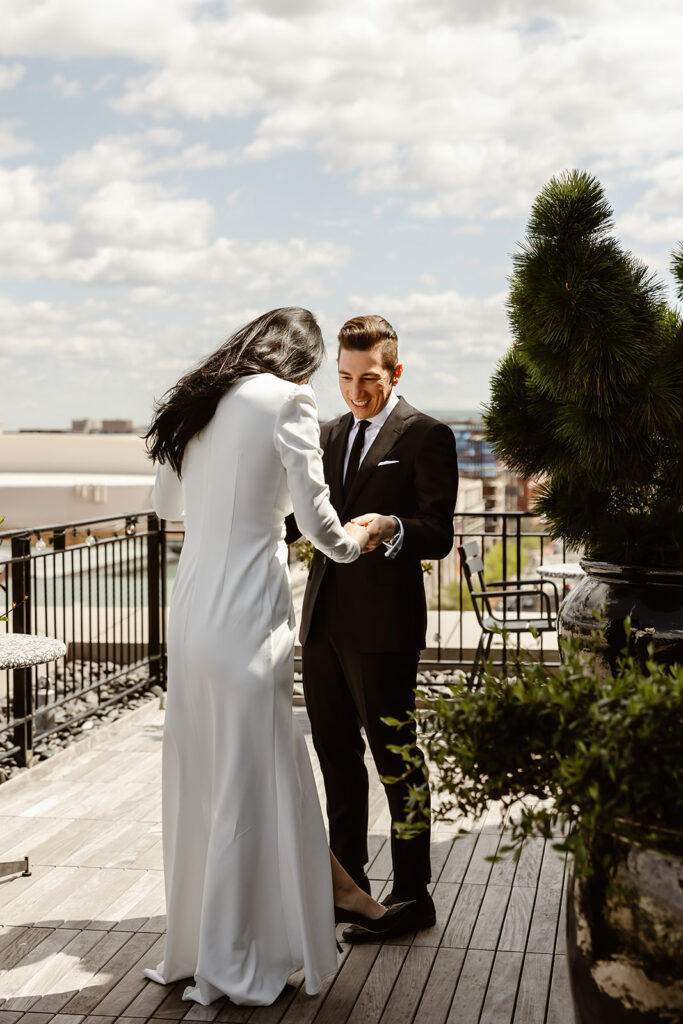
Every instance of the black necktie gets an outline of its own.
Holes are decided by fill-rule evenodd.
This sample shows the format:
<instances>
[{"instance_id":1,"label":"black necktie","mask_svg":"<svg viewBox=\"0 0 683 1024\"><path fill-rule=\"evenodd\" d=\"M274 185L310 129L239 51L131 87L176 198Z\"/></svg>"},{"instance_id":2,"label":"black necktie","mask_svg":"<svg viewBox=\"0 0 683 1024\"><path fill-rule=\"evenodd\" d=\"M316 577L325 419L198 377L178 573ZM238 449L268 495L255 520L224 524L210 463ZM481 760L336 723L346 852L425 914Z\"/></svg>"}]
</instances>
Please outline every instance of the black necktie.
<instances>
[{"instance_id":1,"label":"black necktie","mask_svg":"<svg viewBox=\"0 0 683 1024\"><path fill-rule=\"evenodd\" d=\"M351 449L344 479L344 484L343 488L345 497L347 496L358 472L365 439L365 433L369 425L369 420L360 420L358 423L356 436Z\"/></svg>"}]
</instances>

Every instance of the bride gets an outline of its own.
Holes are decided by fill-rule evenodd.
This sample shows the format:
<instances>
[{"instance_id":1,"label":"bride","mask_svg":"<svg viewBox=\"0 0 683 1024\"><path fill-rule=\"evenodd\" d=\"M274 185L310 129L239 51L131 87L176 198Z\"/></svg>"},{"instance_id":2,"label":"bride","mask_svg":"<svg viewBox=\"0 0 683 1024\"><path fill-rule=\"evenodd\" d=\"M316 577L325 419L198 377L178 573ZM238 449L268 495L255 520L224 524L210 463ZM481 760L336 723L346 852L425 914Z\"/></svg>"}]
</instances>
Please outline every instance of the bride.
<instances>
[{"instance_id":1,"label":"bride","mask_svg":"<svg viewBox=\"0 0 683 1024\"><path fill-rule=\"evenodd\" d=\"M316 405L308 380L322 362L325 347L314 315L301 308L280 308L256 318L171 388L158 406L147 437L148 449L158 468L151 505L162 519L185 519L185 539L172 595L168 629L168 695L164 729L162 800L167 932L164 961L144 974L162 984L195 977L182 996L206 1005L223 995L240 1004L270 1004L277 998L291 973L304 967L306 992L318 993L325 977L336 971L335 920L357 922L378 934L410 904L387 909L359 889L329 852L308 751L292 713L293 661L295 629L283 518L293 510L301 531L329 558L343 563L357 559L369 540L365 530L351 523L343 528L330 502L323 474Z\"/></svg>"}]
</instances>

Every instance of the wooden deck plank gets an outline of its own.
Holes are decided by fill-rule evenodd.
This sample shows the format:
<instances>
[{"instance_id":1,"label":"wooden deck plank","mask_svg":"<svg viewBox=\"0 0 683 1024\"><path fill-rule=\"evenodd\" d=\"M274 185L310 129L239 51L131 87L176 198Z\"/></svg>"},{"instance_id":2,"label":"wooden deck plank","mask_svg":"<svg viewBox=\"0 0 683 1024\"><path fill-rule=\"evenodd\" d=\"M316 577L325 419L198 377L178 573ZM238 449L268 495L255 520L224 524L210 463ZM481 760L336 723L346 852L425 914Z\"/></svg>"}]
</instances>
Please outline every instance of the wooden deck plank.
<instances>
[{"instance_id":1,"label":"wooden deck plank","mask_svg":"<svg viewBox=\"0 0 683 1024\"><path fill-rule=\"evenodd\" d=\"M514 1016L513 1024L544 1024L553 960L552 953L527 953L524 957Z\"/></svg>"},{"instance_id":2,"label":"wooden deck plank","mask_svg":"<svg viewBox=\"0 0 683 1024\"><path fill-rule=\"evenodd\" d=\"M546 841L538 883L540 887L550 888L561 887L563 883L566 861L566 853L555 850L552 841Z\"/></svg>"},{"instance_id":3,"label":"wooden deck plank","mask_svg":"<svg viewBox=\"0 0 683 1024\"><path fill-rule=\"evenodd\" d=\"M368 864L366 868L366 872L371 868L373 863L381 849L388 840L387 835L370 832L368 835Z\"/></svg>"},{"instance_id":4,"label":"wooden deck plank","mask_svg":"<svg viewBox=\"0 0 683 1024\"><path fill-rule=\"evenodd\" d=\"M511 952L524 952L534 903L535 889L528 887L517 887L513 886L504 921L498 946L499 950Z\"/></svg>"},{"instance_id":5,"label":"wooden deck plank","mask_svg":"<svg viewBox=\"0 0 683 1024\"><path fill-rule=\"evenodd\" d=\"M23 1014L19 1011L8 1011L0 1010L0 1024L15 1024Z\"/></svg>"},{"instance_id":6,"label":"wooden deck plank","mask_svg":"<svg viewBox=\"0 0 683 1024\"><path fill-rule=\"evenodd\" d=\"M243 1024L248 1021L254 1007L236 1005L228 1000L220 1011L215 1019L220 1024Z\"/></svg>"},{"instance_id":7,"label":"wooden deck plank","mask_svg":"<svg viewBox=\"0 0 683 1024\"><path fill-rule=\"evenodd\" d=\"M53 1015L45 1013L31 1013L30 1011L20 1015L18 1022L18 1024L45 1024L52 1019Z\"/></svg>"},{"instance_id":8,"label":"wooden deck plank","mask_svg":"<svg viewBox=\"0 0 683 1024\"><path fill-rule=\"evenodd\" d=\"M562 898L562 887L556 887L552 888L540 887L536 890L536 897L526 947L527 953L550 953L554 951Z\"/></svg>"},{"instance_id":9,"label":"wooden deck plank","mask_svg":"<svg viewBox=\"0 0 683 1024\"><path fill-rule=\"evenodd\" d=\"M436 913L436 925L432 928L417 932L413 941L416 946L438 946L441 941L449 920L461 886L455 883L448 883L439 881L432 889L432 897L434 901Z\"/></svg>"},{"instance_id":10,"label":"wooden deck plank","mask_svg":"<svg viewBox=\"0 0 683 1024\"><path fill-rule=\"evenodd\" d=\"M495 833L482 833L478 835L463 881L467 883L485 885L489 880L493 865L486 857L495 855L499 844L499 835Z\"/></svg>"},{"instance_id":11,"label":"wooden deck plank","mask_svg":"<svg viewBox=\"0 0 683 1024\"><path fill-rule=\"evenodd\" d=\"M3 883L0 887L0 921L4 924L11 923L7 915L8 911L12 912L16 910L18 905L26 904L29 899L39 898L42 893L51 891L49 880L45 881L46 877L55 869L47 866L31 867L31 877L25 877L18 875Z\"/></svg>"},{"instance_id":12,"label":"wooden deck plank","mask_svg":"<svg viewBox=\"0 0 683 1024\"><path fill-rule=\"evenodd\" d=\"M146 851L139 856L137 863L137 868L148 870L161 870L163 867L163 845L160 837Z\"/></svg>"},{"instance_id":13,"label":"wooden deck plank","mask_svg":"<svg viewBox=\"0 0 683 1024\"><path fill-rule=\"evenodd\" d=\"M4 962L2 954L6 947L10 947L28 930L28 926L13 926L5 925L0 927L0 971Z\"/></svg>"},{"instance_id":14,"label":"wooden deck plank","mask_svg":"<svg viewBox=\"0 0 683 1024\"><path fill-rule=\"evenodd\" d=\"M432 838L432 892L437 910L436 927L388 943L346 947L340 969L314 998L306 995L300 972L271 1007L237 1007L224 997L208 1007L181 999L186 982L162 988L144 978L142 966L162 958L165 922L159 776L163 714L156 711L152 731L150 721L116 735L112 729L104 742L60 761L39 764L40 779L27 773L0 790L0 857L8 847L31 854L34 876L0 883L0 905L13 916L10 923L0 908L0 965L12 965L0 977L18 985L16 968L32 964L32 985L0 1003L0 1024L167 1024L180 1019L203 1024L415 1024L543 1024L547 1004L549 1024L573 1024L566 972L562 887L566 884L564 859L544 840L527 841L518 864L511 858L493 864L485 859L505 840L499 808L490 807L470 834L452 841L463 821L435 825ZM388 810L383 789L369 764L373 828L369 836L369 872L377 898L392 890ZM314 774L322 792L320 768L314 763ZM21 904L24 920L14 920Z\"/></svg>"},{"instance_id":15,"label":"wooden deck plank","mask_svg":"<svg viewBox=\"0 0 683 1024\"><path fill-rule=\"evenodd\" d=\"M125 1015L134 1018L147 1018L156 1015L158 1010L175 987L173 983L164 986L143 977L143 983L139 991L125 1008ZM149 953L145 955L145 963L140 968L140 975L145 965L154 963L151 949ZM194 1004L185 1002L184 1007L184 1013ZM162 959L163 953L162 949L162 955L158 959L157 963ZM217 1006L215 1015L219 1012Z\"/></svg>"},{"instance_id":16,"label":"wooden deck plank","mask_svg":"<svg viewBox=\"0 0 683 1024\"><path fill-rule=\"evenodd\" d=\"M434 884L439 881L443 868L450 853L452 842L450 838L439 838L438 835L433 835L430 847L431 879Z\"/></svg>"},{"instance_id":17,"label":"wooden deck plank","mask_svg":"<svg viewBox=\"0 0 683 1024\"><path fill-rule=\"evenodd\" d=\"M315 1024L345 1024L356 1002L380 950L380 946L376 944L356 945L346 958L329 991L315 1020Z\"/></svg>"},{"instance_id":18,"label":"wooden deck plank","mask_svg":"<svg viewBox=\"0 0 683 1024\"><path fill-rule=\"evenodd\" d=\"M74 867L54 867L38 875L34 883L33 878L24 880L28 883L24 893L16 896L1 912L2 918L5 923L17 925L24 924L32 924L57 927L63 923L63 915L55 908L72 893L78 891L84 880L81 869Z\"/></svg>"},{"instance_id":19,"label":"wooden deck plank","mask_svg":"<svg viewBox=\"0 0 683 1024\"><path fill-rule=\"evenodd\" d=\"M447 1019L447 1024L465 1024L465 1022L478 1022L488 983L488 979L494 955L492 951L469 949L466 954L457 982Z\"/></svg>"},{"instance_id":20,"label":"wooden deck plank","mask_svg":"<svg viewBox=\"0 0 683 1024\"><path fill-rule=\"evenodd\" d=\"M451 917L442 939L442 946L467 948L472 934L476 925L477 917L484 895L485 887L481 885L467 884L463 883L452 911Z\"/></svg>"},{"instance_id":21,"label":"wooden deck plank","mask_svg":"<svg viewBox=\"0 0 683 1024\"><path fill-rule=\"evenodd\" d=\"M413 947L408 950L380 1020L380 1024L411 1024L420 1001L437 953L437 947Z\"/></svg>"},{"instance_id":22,"label":"wooden deck plank","mask_svg":"<svg viewBox=\"0 0 683 1024\"><path fill-rule=\"evenodd\" d=\"M144 976L143 967L149 964L156 964L162 960L164 952L165 937L159 937L151 947L147 948L141 943L138 947L141 951L136 961L132 959L132 949L128 967L116 983L93 1008L91 1012L95 1015L130 1015L128 1008L147 985L149 980ZM133 940L142 936L133 935L124 949L128 949ZM159 1016L159 1011L168 999L168 994L165 1001L154 1015ZM183 1009L179 1016L183 1015L188 1007L183 1003Z\"/></svg>"},{"instance_id":23,"label":"wooden deck plank","mask_svg":"<svg viewBox=\"0 0 683 1024\"><path fill-rule=\"evenodd\" d=\"M4 803L0 802L0 807L3 812L0 816L0 855L3 859L14 860L30 854L32 864L48 863L34 856L34 849L39 848L42 843L48 842L54 837L68 827L69 823L61 819L31 819L23 817L10 817L4 813Z\"/></svg>"},{"instance_id":24,"label":"wooden deck plank","mask_svg":"<svg viewBox=\"0 0 683 1024\"><path fill-rule=\"evenodd\" d=\"M566 939L567 919L567 902L569 898L568 885L568 876L565 874L565 881L561 903L555 947L555 954L565 955L567 951Z\"/></svg>"},{"instance_id":25,"label":"wooden deck plank","mask_svg":"<svg viewBox=\"0 0 683 1024\"><path fill-rule=\"evenodd\" d=\"M523 962L523 953L498 951L495 956L486 992L479 1024L510 1024L511 1011L514 1006L518 984Z\"/></svg>"},{"instance_id":26,"label":"wooden deck plank","mask_svg":"<svg viewBox=\"0 0 683 1024\"><path fill-rule=\"evenodd\" d=\"M283 991L272 1005L254 1008L249 1020L249 1024L280 1024L284 1016L300 990L303 982L303 972L297 972L298 983L288 983Z\"/></svg>"},{"instance_id":27,"label":"wooden deck plank","mask_svg":"<svg viewBox=\"0 0 683 1024\"><path fill-rule=\"evenodd\" d=\"M50 928L17 926L19 927L9 929L9 934L13 936L12 941L8 942L3 951L1 964L3 976L30 955L35 948L40 946L44 941L55 930ZM38 954L35 962L39 962L40 954Z\"/></svg>"},{"instance_id":28,"label":"wooden deck plank","mask_svg":"<svg viewBox=\"0 0 683 1024\"><path fill-rule=\"evenodd\" d=\"M83 882L79 889L69 893L65 899L54 907L52 912L63 917L65 927L80 927L85 928L93 921L102 917L105 909L129 887L139 873L126 869L80 868L76 870L83 872Z\"/></svg>"},{"instance_id":29,"label":"wooden deck plank","mask_svg":"<svg viewBox=\"0 0 683 1024\"><path fill-rule=\"evenodd\" d=\"M100 1007L107 995L145 955L156 940L155 936L136 933L131 935L126 935L126 940L123 945L91 979L87 987L82 989L69 1000L64 1009L68 1012L92 1014L96 1007ZM116 938L111 932L106 932L106 938ZM106 1010L101 1011L106 1016Z\"/></svg>"},{"instance_id":30,"label":"wooden deck plank","mask_svg":"<svg viewBox=\"0 0 683 1024\"><path fill-rule=\"evenodd\" d=\"M300 986L293 1000L282 1018L282 1024L312 1024L338 976L344 961L351 953L353 946L348 944L343 947L343 951L339 957L339 967L336 975L324 979L321 992L314 996L307 995L304 988Z\"/></svg>"},{"instance_id":31,"label":"wooden deck plank","mask_svg":"<svg viewBox=\"0 0 683 1024\"><path fill-rule=\"evenodd\" d=\"M439 881L450 883L459 883L463 882L478 836L471 834L458 837L453 844L451 850L442 870Z\"/></svg>"},{"instance_id":32,"label":"wooden deck plank","mask_svg":"<svg viewBox=\"0 0 683 1024\"><path fill-rule=\"evenodd\" d=\"M79 991L87 986L91 980L109 961L119 950L126 940L128 936L113 936L94 933L80 933L93 935L96 940L92 947L77 960L60 980L60 991L42 994L39 1002L34 1005L33 1009L50 1013L58 1013Z\"/></svg>"},{"instance_id":33,"label":"wooden deck plank","mask_svg":"<svg viewBox=\"0 0 683 1024\"><path fill-rule=\"evenodd\" d=\"M393 877L393 873L391 853L391 844L388 838L375 857L372 864L368 870L368 878L380 880L388 880Z\"/></svg>"},{"instance_id":34,"label":"wooden deck plank","mask_svg":"<svg viewBox=\"0 0 683 1024\"><path fill-rule=\"evenodd\" d=\"M544 856L545 840L541 838L530 838L524 842L516 870L513 885L527 887L535 887L538 882L542 861Z\"/></svg>"},{"instance_id":35,"label":"wooden deck plank","mask_svg":"<svg viewBox=\"0 0 683 1024\"><path fill-rule=\"evenodd\" d=\"M486 889L478 914L475 926L469 944L473 948L496 950L512 890L511 886L489 885Z\"/></svg>"},{"instance_id":36,"label":"wooden deck plank","mask_svg":"<svg viewBox=\"0 0 683 1024\"><path fill-rule=\"evenodd\" d=\"M84 958L99 940L97 933L88 933L77 930L72 938L52 960L55 969L47 976L43 975L36 979L36 985L40 985L40 994L36 992L33 1003L27 1008L34 1012L45 1012L58 1013L70 997L68 993L76 990L75 985L82 981L81 964Z\"/></svg>"},{"instance_id":37,"label":"wooden deck plank","mask_svg":"<svg viewBox=\"0 0 683 1024\"><path fill-rule=\"evenodd\" d=\"M382 946L348 1020L348 1024L378 1024L407 955L407 947L387 944Z\"/></svg>"},{"instance_id":38,"label":"wooden deck plank","mask_svg":"<svg viewBox=\"0 0 683 1024\"><path fill-rule=\"evenodd\" d=\"M230 1003L226 996L221 999L216 1000L207 1007L195 1002L188 1003L188 1009L183 1019L184 1021L205 1022L209 1024L215 1020L220 1012Z\"/></svg>"},{"instance_id":39,"label":"wooden deck plank","mask_svg":"<svg viewBox=\"0 0 683 1024\"><path fill-rule=\"evenodd\" d=\"M59 961L56 956L61 950L77 936L78 931L55 930L46 935L40 944L36 946L2 978L3 1009L28 1011L41 995L41 986L49 983Z\"/></svg>"},{"instance_id":40,"label":"wooden deck plank","mask_svg":"<svg viewBox=\"0 0 683 1024\"><path fill-rule=\"evenodd\" d=\"M194 983L194 978L185 978L162 988L163 997L153 1015L156 1019L173 1020L179 1020L183 1018L192 1002L181 999L187 986ZM160 939L153 950L149 954L149 962L160 961L163 956L163 948L164 940ZM129 1005L125 1011L128 1016L133 1014ZM147 983L143 978L144 987Z\"/></svg>"},{"instance_id":41,"label":"wooden deck plank","mask_svg":"<svg viewBox=\"0 0 683 1024\"><path fill-rule=\"evenodd\" d=\"M145 924L156 910L164 893L163 873L153 871L131 872L130 884L114 901L102 910L102 919L91 920L87 927L102 930L112 930L136 931Z\"/></svg>"},{"instance_id":42,"label":"wooden deck plank","mask_svg":"<svg viewBox=\"0 0 683 1024\"><path fill-rule=\"evenodd\" d=\"M545 1024L577 1024L573 1005L566 955L555 955L553 959L553 966L547 1015Z\"/></svg>"},{"instance_id":43,"label":"wooden deck plank","mask_svg":"<svg viewBox=\"0 0 683 1024\"><path fill-rule=\"evenodd\" d=\"M78 861L74 862L72 858L93 836L93 829L92 822L88 820L60 819L61 828L48 835L41 835L40 841L31 843L31 862L37 865L42 864L56 866L78 866Z\"/></svg>"},{"instance_id":44,"label":"wooden deck plank","mask_svg":"<svg viewBox=\"0 0 683 1024\"><path fill-rule=\"evenodd\" d=\"M420 999L413 1024L444 1024L448 1017L451 1003L465 957L465 949L439 948L437 952L433 965Z\"/></svg>"}]
</instances>

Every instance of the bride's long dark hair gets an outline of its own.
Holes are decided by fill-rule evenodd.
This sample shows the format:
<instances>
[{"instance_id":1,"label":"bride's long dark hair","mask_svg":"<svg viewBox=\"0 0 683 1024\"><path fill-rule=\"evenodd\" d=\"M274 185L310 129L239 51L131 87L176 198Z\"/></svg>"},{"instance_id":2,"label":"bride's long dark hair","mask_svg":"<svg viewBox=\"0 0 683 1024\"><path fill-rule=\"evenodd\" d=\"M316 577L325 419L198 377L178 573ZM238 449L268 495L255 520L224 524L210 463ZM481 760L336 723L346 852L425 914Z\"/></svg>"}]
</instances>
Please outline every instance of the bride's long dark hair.
<instances>
[{"instance_id":1,"label":"bride's long dark hair","mask_svg":"<svg viewBox=\"0 0 683 1024\"><path fill-rule=\"evenodd\" d=\"M145 438L148 451L154 462L168 463L180 476L185 448L188 442L206 426L214 415L219 400L240 377L256 373L270 373L293 383L303 383L318 369L324 359L324 342L317 321L310 311L297 307L283 307L268 312L252 321L232 335L220 348L180 379L156 405L154 417Z\"/></svg>"}]
</instances>

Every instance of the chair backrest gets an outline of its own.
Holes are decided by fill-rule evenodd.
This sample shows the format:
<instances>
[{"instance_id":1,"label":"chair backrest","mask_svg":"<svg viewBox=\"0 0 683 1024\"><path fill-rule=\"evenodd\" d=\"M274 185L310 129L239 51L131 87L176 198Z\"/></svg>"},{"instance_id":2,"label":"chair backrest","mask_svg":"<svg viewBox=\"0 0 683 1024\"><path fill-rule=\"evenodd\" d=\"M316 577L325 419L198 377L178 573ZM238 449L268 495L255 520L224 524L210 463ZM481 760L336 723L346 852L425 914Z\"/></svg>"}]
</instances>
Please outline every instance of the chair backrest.
<instances>
[{"instance_id":1,"label":"chair backrest","mask_svg":"<svg viewBox=\"0 0 683 1024\"><path fill-rule=\"evenodd\" d=\"M493 614L487 594L484 576L484 564L479 551L478 541L468 541L457 547L461 569L464 573L474 609L481 627L484 628L480 606L481 602L489 616Z\"/></svg>"}]
</instances>

